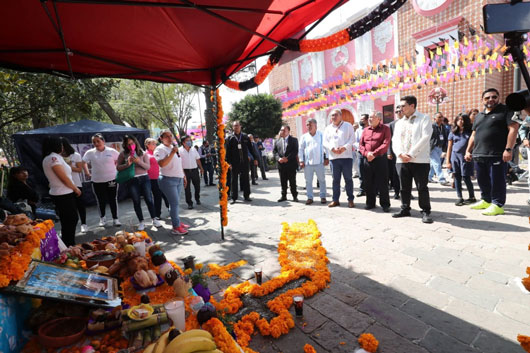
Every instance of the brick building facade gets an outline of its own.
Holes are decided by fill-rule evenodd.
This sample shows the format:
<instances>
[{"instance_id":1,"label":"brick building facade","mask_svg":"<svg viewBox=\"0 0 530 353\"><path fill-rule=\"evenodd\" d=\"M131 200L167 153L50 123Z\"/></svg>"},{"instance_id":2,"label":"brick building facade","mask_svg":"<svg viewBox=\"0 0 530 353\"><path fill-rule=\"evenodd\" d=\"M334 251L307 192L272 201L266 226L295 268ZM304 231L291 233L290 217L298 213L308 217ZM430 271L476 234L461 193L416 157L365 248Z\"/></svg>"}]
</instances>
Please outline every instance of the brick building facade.
<instances>
[{"instance_id":1,"label":"brick building facade","mask_svg":"<svg viewBox=\"0 0 530 353\"><path fill-rule=\"evenodd\" d=\"M478 35L486 41L486 35L482 30L482 8L485 4L500 2L489 0L472 1L444 0L430 1L432 9L423 12L418 2L410 0L382 24L361 38L356 39L343 47L334 49L321 53L302 54L298 53L286 53L277 68L272 71L269 81L270 92L279 98L287 92L299 90L316 82L325 80L338 73L361 68L398 56L419 57L419 53L426 53L447 40L452 47L454 41L465 36L470 39ZM428 94L434 87L442 87L448 92L448 101L440 105L438 109L448 117L453 117L463 111L468 111L473 108L483 109L480 94L485 88L494 87L500 91L502 100L513 91L513 69L506 71L488 73L467 79L400 91L394 95L381 97L367 102L351 101L351 107L342 108L343 112L353 120L357 121L361 113L367 113L371 110L383 111L387 119L392 119L391 113L400 96L413 95L418 98L418 110L433 116L437 107L428 103ZM298 135L305 132L305 121L309 116L286 117L285 122L289 124L294 135ZM319 122L319 129L323 129L327 122L327 114L333 107L326 109L309 114ZM350 57L340 59L344 65L330 71L330 57L341 52ZM355 18L351 18L349 22L341 24L342 29L366 14L360 14ZM497 35L493 38L502 43L502 36ZM334 33L338 28L333 28L328 34Z\"/></svg>"}]
</instances>

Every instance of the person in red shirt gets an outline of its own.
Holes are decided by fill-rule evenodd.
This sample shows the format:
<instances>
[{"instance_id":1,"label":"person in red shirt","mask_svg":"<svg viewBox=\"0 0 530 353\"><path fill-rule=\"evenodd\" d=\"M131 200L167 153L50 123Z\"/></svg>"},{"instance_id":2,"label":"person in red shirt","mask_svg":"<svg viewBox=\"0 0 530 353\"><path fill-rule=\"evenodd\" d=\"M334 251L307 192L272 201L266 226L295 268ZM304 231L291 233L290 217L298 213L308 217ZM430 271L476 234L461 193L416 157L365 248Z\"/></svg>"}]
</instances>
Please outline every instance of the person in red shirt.
<instances>
[{"instance_id":1,"label":"person in red shirt","mask_svg":"<svg viewBox=\"0 0 530 353\"><path fill-rule=\"evenodd\" d=\"M380 204L384 212L390 212L390 204L388 184L388 165L386 155L390 143L391 135L390 128L382 123L382 112L373 112L369 117L369 126L364 129L359 144L359 151L364 158L362 166L364 178L366 197L366 204L365 209L369 210L375 208L376 198L376 190L379 191Z\"/></svg>"}]
</instances>

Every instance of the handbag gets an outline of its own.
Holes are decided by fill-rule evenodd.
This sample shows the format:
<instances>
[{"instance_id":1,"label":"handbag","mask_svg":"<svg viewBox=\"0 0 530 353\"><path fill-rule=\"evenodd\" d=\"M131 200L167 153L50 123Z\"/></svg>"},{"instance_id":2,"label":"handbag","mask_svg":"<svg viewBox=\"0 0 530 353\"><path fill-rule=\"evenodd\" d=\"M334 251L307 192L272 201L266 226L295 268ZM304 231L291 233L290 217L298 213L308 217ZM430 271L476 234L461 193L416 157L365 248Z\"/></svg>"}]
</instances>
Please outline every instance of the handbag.
<instances>
[{"instance_id":1,"label":"handbag","mask_svg":"<svg viewBox=\"0 0 530 353\"><path fill-rule=\"evenodd\" d=\"M115 179L116 183L121 184L126 182L134 178L135 174L135 165L133 162L130 166L123 170L119 171L117 171L116 177Z\"/></svg>"}]
</instances>

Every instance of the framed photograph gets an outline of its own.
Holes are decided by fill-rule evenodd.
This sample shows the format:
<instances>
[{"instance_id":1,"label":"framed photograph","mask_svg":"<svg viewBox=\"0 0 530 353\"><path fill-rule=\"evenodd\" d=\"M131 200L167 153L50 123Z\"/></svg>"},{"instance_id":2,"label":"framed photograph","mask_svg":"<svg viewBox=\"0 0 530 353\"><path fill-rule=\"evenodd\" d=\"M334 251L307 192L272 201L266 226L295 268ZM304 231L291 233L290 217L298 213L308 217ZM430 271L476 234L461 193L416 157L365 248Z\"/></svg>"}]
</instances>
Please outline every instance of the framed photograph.
<instances>
[{"instance_id":1,"label":"framed photograph","mask_svg":"<svg viewBox=\"0 0 530 353\"><path fill-rule=\"evenodd\" d=\"M393 121L394 119L394 106L392 103L391 105L387 105L383 106L383 123L386 124L387 124Z\"/></svg>"},{"instance_id":2,"label":"framed photograph","mask_svg":"<svg viewBox=\"0 0 530 353\"><path fill-rule=\"evenodd\" d=\"M118 283L116 278L88 271L80 270L49 263L33 260L30 264L23 278L16 285L5 288L10 291L32 296L62 300L71 301L99 306L113 306L120 305L121 301L118 296Z\"/></svg>"}]
</instances>

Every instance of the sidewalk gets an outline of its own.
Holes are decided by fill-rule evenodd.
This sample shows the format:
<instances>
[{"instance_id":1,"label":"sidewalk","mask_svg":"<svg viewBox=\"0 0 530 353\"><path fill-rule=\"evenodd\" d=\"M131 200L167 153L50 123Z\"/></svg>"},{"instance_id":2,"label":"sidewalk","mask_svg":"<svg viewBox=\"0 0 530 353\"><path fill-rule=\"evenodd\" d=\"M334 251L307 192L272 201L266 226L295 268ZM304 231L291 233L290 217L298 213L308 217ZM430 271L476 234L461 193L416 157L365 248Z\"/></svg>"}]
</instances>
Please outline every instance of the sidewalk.
<instances>
[{"instance_id":1,"label":"sidewalk","mask_svg":"<svg viewBox=\"0 0 530 353\"><path fill-rule=\"evenodd\" d=\"M363 210L365 198L355 198L356 209L348 209L343 192L341 207L331 209L317 202L309 206L305 205L305 191L299 188L299 203L291 202L277 203L280 193L278 174L271 170L268 181L258 180L259 186L252 186L251 203L239 201L234 205L229 205L229 223L225 230L225 242L220 239L217 188L201 186L201 205L192 210L182 209L181 214L183 221L193 226L187 236L171 236L167 210L163 205L164 228L147 228L148 233L165 248L167 258L177 261L189 255L197 256L196 262L227 264L244 258L249 264L233 271L236 275L228 281L211 281L211 289L219 295L228 285L252 278L254 265L260 263L264 272L264 281L277 275L280 269L277 250L281 222L305 222L309 219L315 220L322 235L323 246L327 249L333 279L328 288L305 301L304 316L288 334L276 340L258 335L253 336L250 347L260 352L302 352L304 343L310 343L319 352L353 352L357 346L356 339L362 332L371 332L380 342L379 353L441 352L445 353L482 352L486 353L523 352L516 341L517 334L530 335L530 296L516 284L516 279L525 276L526 267L530 266L528 187L526 181L518 181L508 188L506 215L490 218L466 207L454 206L456 195L454 189L430 183L433 224L422 224L416 200L412 201L412 218L394 219L379 207L370 211ZM76 238L77 242L115 233L118 227L97 228L98 216L93 206L88 211L90 233ZM137 223L130 200L120 203L120 219L129 232ZM327 175L328 202L331 200L331 178ZM399 209L399 201L391 199L393 213ZM298 186L306 185L300 172L297 177ZM144 206L144 217L149 214Z\"/></svg>"}]
</instances>

